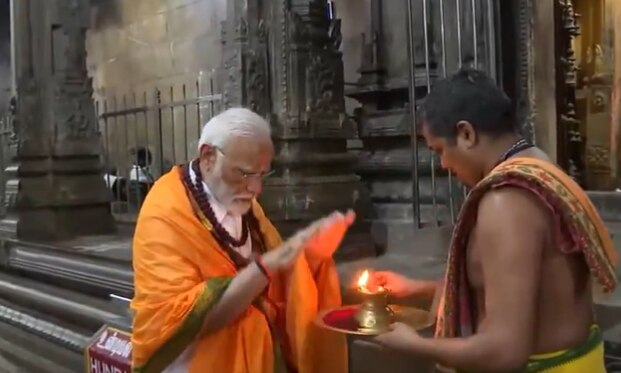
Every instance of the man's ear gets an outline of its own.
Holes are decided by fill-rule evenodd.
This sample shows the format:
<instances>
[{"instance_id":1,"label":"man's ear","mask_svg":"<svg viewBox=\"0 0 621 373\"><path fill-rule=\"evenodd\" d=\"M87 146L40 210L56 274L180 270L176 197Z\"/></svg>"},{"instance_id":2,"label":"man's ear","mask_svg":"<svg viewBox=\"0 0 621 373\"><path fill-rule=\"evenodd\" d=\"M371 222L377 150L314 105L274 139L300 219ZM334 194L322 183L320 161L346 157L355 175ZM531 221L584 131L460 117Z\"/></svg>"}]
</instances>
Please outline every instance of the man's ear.
<instances>
[{"instance_id":1,"label":"man's ear","mask_svg":"<svg viewBox=\"0 0 621 373\"><path fill-rule=\"evenodd\" d=\"M478 140L478 136L471 123L467 121L459 121L456 125L457 141L461 143L464 147L469 149L473 147L477 144Z\"/></svg>"},{"instance_id":2,"label":"man's ear","mask_svg":"<svg viewBox=\"0 0 621 373\"><path fill-rule=\"evenodd\" d=\"M215 163L216 158L217 148L210 144L202 144L199 150L199 160L208 170L212 168Z\"/></svg>"}]
</instances>

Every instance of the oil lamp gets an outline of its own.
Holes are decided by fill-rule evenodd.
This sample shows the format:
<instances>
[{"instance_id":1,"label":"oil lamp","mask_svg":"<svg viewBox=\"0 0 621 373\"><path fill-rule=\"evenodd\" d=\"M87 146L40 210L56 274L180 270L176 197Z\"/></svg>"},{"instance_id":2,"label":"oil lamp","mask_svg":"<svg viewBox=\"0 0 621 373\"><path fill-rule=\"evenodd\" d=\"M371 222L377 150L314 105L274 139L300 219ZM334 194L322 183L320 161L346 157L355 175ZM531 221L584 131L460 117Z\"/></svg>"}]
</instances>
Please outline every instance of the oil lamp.
<instances>
[{"instance_id":1,"label":"oil lamp","mask_svg":"<svg viewBox=\"0 0 621 373\"><path fill-rule=\"evenodd\" d=\"M392 310L388 305L388 293L384 287L375 285L375 289L370 289L369 282L369 271L365 270L357 281L358 292L363 296L363 302L356 312L354 317L361 331L369 332L375 334L383 332L389 329L390 324L394 321L394 314Z\"/></svg>"}]
</instances>

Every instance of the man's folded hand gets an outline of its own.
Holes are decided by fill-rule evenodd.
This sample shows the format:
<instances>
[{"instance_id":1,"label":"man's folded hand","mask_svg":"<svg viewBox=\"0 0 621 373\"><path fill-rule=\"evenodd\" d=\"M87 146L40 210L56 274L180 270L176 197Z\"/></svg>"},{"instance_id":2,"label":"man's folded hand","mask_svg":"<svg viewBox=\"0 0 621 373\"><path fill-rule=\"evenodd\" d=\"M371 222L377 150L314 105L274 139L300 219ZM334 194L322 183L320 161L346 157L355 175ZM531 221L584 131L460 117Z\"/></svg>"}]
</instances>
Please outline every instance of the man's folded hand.
<instances>
[{"instance_id":1,"label":"man's folded hand","mask_svg":"<svg viewBox=\"0 0 621 373\"><path fill-rule=\"evenodd\" d=\"M354 211L350 210L344 214L338 211L331 214L325 218L320 222L320 227L316 233L310 238L306 246L306 251L311 257L322 260L330 258L339 246L347 231L353 223L355 219L355 215Z\"/></svg>"}]
</instances>

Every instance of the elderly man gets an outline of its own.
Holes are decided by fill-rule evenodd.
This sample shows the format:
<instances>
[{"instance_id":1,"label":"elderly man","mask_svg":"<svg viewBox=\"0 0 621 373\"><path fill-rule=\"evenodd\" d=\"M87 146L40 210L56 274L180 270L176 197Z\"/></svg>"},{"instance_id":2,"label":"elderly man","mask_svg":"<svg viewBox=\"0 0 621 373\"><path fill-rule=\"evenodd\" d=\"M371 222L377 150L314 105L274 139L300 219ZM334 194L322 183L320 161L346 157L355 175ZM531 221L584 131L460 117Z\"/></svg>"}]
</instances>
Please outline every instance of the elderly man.
<instances>
[{"instance_id":1,"label":"elderly man","mask_svg":"<svg viewBox=\"0 0 621 373\"><path fill-rule=\"evenodd\" d=\"M608 292L616 286L615 268L616 256L609 235L595 209L582 189L541 151L519 135L513 120L511 102L489 77L480 71L464 69L449 78L436 82L422 107L422 132L429 147L438 153L442 165L472 189L465 202L455 228L445 281L444 300L437 322L436 338L423 338L406 326L397 323L392 331L379 337L379 341L387 346L426 356L458 371L487 372L605 373L602 337L594 319L591 286L594 279ZM408 280L392 273L380 273L378 279L401 295L427 291L433 284Z\"/></svg>"},{"instance_id":2,"label":"elderly man","mask_svg":"<svg viewBox=\"0 0 621 373\"><path fill-rule=\"evenodd\" d=\"M302 373L346 373L347 369L346 341L342 337L316 329L311 322L319 310L340 305L340 291L332 255L354 218L353 213L335 213L314 223L283 242L255 199L261 191L263 178L271 174L270 165L274 154L269 123L247 109L232 108L214 117L203 128L199 143L199 157L188 164L176 167L157 181L148 196L140 213L133 242L133 263L135 275L135 296L131 304L135 314L132 341L134 349L133 362L135 372L246 373L297 372Z\"/></svg>"}]
</instances>

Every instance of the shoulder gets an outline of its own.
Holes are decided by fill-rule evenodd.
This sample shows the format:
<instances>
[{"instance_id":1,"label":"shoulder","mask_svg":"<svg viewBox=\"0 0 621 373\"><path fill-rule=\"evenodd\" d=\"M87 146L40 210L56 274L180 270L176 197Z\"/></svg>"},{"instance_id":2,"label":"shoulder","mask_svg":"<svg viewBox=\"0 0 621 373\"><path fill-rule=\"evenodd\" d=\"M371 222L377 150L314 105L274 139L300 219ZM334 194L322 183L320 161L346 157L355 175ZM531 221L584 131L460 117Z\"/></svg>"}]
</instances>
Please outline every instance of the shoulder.
<instances>
[{"instance_id":1,"label":"shoulder","mask_svg":"<svg viewBox=\"0 0 621 373\"><path fill-rule=\"evenodd\" d=\"M493 189L484 194L479 203L478 212L478 219L484 219L490 223L509 222L521 222L530 225L542 223L546 223L549 213L545 203L538 196L531 192L522 188L516 187L500 187L502 188Z\"/></svg>"},{"instance_id":2,"label":"shoulder","mask_svg":"<svg viewBox=\"0 0 621 373\"><path fill-rule=\"evenodd\" d=\"M542 248L545 237L549 229L549 212L545 204L535 195L524 189L512 187L504 187L489 191L482 198L479 204L476 225L473 232L477 242L477 246L483 246L488 247L492 250L496 250L500 247L506 250L514 250L523 252L529 247L536 251Z\"/></svg>"},{"instance_id":3,"label":"shoulder","mask_svg":"<svg viewBox=\"0 0 621 373\"><path fill-rule=\"evenodd\" d=\"M133 248L134 252L152 252L166 248L173 252L185 256L193 250L179 250L179 247L189 247L204 239L206 231L194 212L187 193L177 170L173 170L159 178L149 192L140 210L134 231Z\"/></svg>"},{"instance_id":4,"label":"shoulder","mask_svg":"<svg viewBox=\"0 0 621 373\"><path fill-rule=\"evenodd\" d=\"M174 167L171 171L161 176L153 185L149 191L140 210L139 221L141 217L154 216L164 218L179 214L184 215L188 214L192 215L192 208L189 201L186 189L182 182L178 167Z\"/></svg>"}]
</instances>

